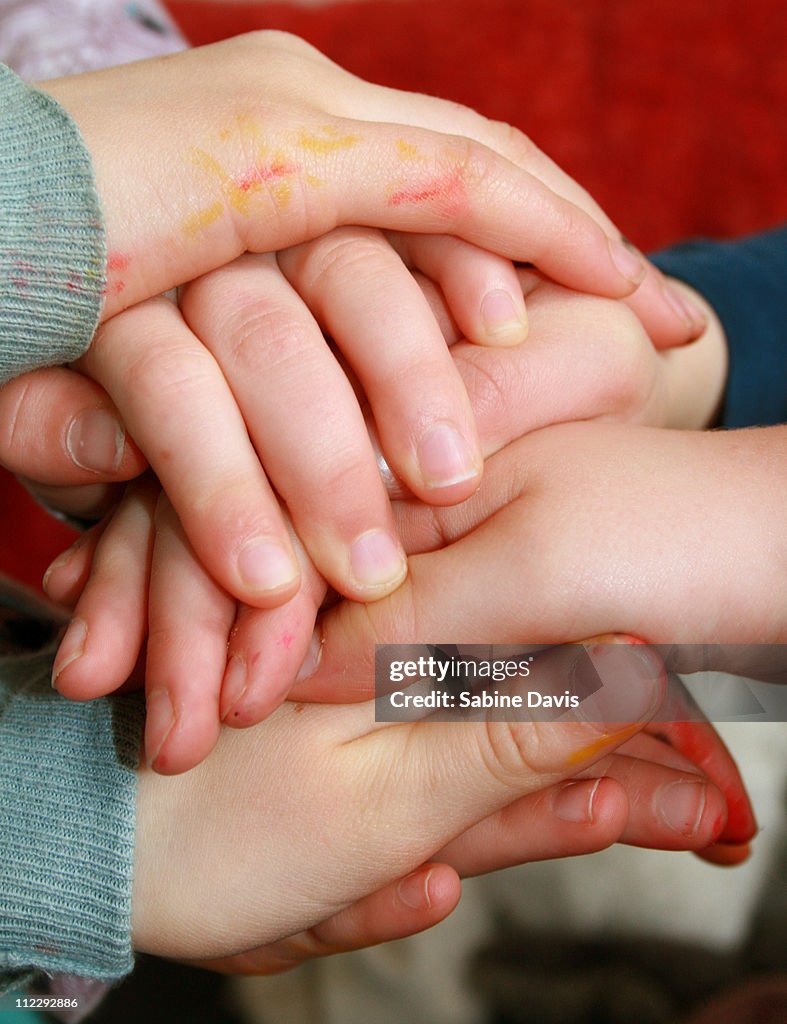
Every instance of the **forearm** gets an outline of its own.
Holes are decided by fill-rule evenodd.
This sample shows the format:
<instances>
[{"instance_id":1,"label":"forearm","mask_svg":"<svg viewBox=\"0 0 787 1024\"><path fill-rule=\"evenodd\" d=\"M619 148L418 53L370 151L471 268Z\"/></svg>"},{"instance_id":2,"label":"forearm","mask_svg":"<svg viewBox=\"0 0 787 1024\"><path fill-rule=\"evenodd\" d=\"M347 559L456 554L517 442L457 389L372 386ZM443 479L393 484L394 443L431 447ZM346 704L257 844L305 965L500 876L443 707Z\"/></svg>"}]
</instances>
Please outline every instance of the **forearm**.
<instances>
[{"instance_id":1,"label":"forearm","mask_svg":"<svg viewBox=\"0 0 787 1024\"><path fill-rule=\"evenodd\" d=\"M100 206L94 186L90 159L74 123L51 98L27 86L0 64L0 206L4 217L0 234L0 382L37 367L71 361L87 350L97 325L103 298L105 258Z\"/></svg>"}]
</instances>

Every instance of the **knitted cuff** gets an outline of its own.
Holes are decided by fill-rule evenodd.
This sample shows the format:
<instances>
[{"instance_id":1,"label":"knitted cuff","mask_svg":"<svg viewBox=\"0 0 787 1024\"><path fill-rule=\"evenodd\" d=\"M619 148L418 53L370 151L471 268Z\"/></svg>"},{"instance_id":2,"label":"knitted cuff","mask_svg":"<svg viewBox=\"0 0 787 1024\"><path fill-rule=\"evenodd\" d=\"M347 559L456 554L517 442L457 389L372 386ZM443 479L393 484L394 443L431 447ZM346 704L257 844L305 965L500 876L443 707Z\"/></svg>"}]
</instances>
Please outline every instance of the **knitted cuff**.
<instances>
[{"instance_id":1,"label":"knitted cuff","mask_svg":"<svg viewBox=\"0 0 787 1024\"><path fill-rule=\"evenodd\" d=\"M99 198L95 190L90 156L72 119L51 97L25 84L7 68L0 64L0 307L0 383L34 368L73 361L87 350L99 321L105 282L105 242Z\"/></svg>"},{"instance_id":2,"label":"knitted cuff","mask_svg":"<svg viewBox=\"0 0 787 1024\"><path fill-rule=\"evenodd\" d=\"M688 242L656 254L651 258L664 272L686 282L702 294L714 309L725 331L729 357L729 370L720 425L730 428L784 423L787 419L787 304L784 297L787 278L787 226L730 242Z\"/></svg>"},{"instance_id":3,"label":"knitted cuff","mask_svg":"<svg viewBox=\"0 0 787 1024\"><path fill-rule=\"evenodd\" d=\"M60 697L49 684L54 647L47 652L0 659L0 989L29 984L37 974L72 974L104 980L115 980L132 970L131 901L135 827L136 770L142 729L143 705L134 695L76 704Z\"/></svg>"}]
</instances>

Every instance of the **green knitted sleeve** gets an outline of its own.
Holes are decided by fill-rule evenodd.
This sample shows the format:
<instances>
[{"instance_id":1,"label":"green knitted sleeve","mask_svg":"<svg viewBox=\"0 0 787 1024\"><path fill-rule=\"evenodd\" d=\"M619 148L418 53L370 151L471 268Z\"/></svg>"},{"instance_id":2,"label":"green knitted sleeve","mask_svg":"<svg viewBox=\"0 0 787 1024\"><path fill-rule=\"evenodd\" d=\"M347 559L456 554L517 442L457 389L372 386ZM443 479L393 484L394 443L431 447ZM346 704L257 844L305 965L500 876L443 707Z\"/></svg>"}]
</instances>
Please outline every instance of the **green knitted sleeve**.
<instances>
[{"instance_id":1,"label":"green knitted sleeve","mask_svg":"<svg viewBox=\"0 0 787 1024\"><path fill-rule=\"evenodd\" d=\"M38 367L68 362L78 357L88 348L99 319L105 283L105 243L99 199L95 189L90 156L72 119L51 97L25 84L7 68L0 64L0 382Z\"/></svg>"},{"instance_id":2,"label":"green knitted sleeve","mask_svg":"<svg viewBox=\"0 0 787 1024\"><path fill-rule=\"evenodd\" d=\"M49 685L54 648L44 652L0 658L0 990L29 984L38 974L71 974L100 979L117 979L131 970L131 896L135 822L136 770L142 729L143 704L135 695L78 703L62 699Z\"/></svg>"}]
</instances>

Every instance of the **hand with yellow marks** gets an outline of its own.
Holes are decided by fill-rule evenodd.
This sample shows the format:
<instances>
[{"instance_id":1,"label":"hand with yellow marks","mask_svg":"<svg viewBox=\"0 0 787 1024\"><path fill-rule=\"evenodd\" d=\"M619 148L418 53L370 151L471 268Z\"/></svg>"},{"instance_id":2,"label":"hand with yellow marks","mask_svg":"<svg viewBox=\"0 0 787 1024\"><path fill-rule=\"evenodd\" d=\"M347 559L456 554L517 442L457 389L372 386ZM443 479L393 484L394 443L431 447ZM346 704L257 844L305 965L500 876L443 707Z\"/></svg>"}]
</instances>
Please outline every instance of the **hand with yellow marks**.
<instances>
[{"instance_id":1,"label":"hand with yellow marks","mask_svg":"<svg viewBox=\"0 0 787 1024\"><path fill-rule=\"evenodd\" d=\"M341 224L457 236L506 258L534 263L542 272L569 287L612 297L629 297L657 345L686 342L701 330L701 314L672 294L659 273L629 247L592 199L521 134L450 102L371 85L342 70L302 40L278 32L259 32L179 54L51 82L43 86L75 119L92 155L106 224L110 262L105 317L226 264L245 251L272 252L319 237Z\"/></svg>"},{"instance_id":2,"label":"hand with yellow marks","mask_svg":"<svg viewBox=\"0 0 787 1024\"><path fill-rule=\"evenodd\" d=\"M450 104L373 87L345 73L298 39L265 32L197 51L49 83L45 88L73 114L92 154L106 221L109 251L105 325L78 367L106 388L174 504L191 542L219 584L251 606L277 606L297 592L300 574L274 495L278 490L320 571L341 593L363 601L378 598L398 586L406 570L351 388L323 344L320 329L328 330L368 395L387 460L413 493L433 504L461 501L473 493L483 465L470 407L441 342L437 326L402 263L436 281L462 334L485 345L521 342L527 329L524 303L509 258L525 259L573 287L619 296L661 289L661 279L624 245L588 199L575 189L576 205L559 194L567 183L533 151L517 161L512 136L476 140L485 122ZM647 305L654 339L661 344L687 339L698 327L675 317L667 301ZM183 316L161 299L133 305L174 285L184 285ZM237 297L237 309L216 303L217 294ZM400 229L388 241L375 228ZM374 226L333 230L348 223Z\"/></svg>"}]
</instances>

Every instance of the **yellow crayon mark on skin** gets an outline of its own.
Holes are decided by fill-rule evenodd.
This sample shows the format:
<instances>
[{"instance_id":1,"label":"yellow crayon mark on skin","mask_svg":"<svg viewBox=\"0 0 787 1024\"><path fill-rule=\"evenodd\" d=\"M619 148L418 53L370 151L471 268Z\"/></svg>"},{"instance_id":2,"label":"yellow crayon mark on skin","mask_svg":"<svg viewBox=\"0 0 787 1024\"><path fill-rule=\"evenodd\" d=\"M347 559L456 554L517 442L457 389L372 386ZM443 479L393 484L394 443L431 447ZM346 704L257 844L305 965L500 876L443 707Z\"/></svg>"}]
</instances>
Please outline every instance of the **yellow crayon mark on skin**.
<instances>
[{"instance_id":1,"label":"yellow crayon mark on skin","mask_svg":"<svg viewBox=\"0 0 787 1024\"><path fill-rule=\"evenodd\" d=\"M397 147L400 159L404 161L412 161L423 162L426 158L420 154L416 146L401 138L397 140Z\"/></svg>"},{"instance_id":2,"label":"yellow crayon mark on skin","mask_svg":"<svg viewBox=\"0 0 787 1024\"><path fill-rule=\"evenodd\" d=\"M592 743L571 754L566 761L566 766L574 766L600 754L609 746L620 744L641 730L643 723L635 723L601 737Z\"/></svg>"},{"instance_id":3,"label":"yellow crayon mark on skin","mask_svg":"<svg viewBox=\"0 0 787 1024\"><path fill-rule=\"evenodd\" d=\"M353 147L362 141L362 136L355 134L340 136L337 130L331 126L326 126L322 131L322 135L301 131L298 137L298 143L301 148L320 155L325 155L336 151Z\"/></svg>"},{"instance_id":4,"label":"yellow crayon mark on skin","mask_svg":"<svg viewBox=\"0 0 787 1024\"><path fill-rule=\"evenodd\" d=\"M215 201L211 206L204 208L189 216L183 221L183 229L187 236L192 237L209 225L213 223L221 217L224 211L224 204L220 201Z\"/></svg>"},{"instance_id":5,"label":"yellow crayon mark on skin","mask_svg":"<svg viewBox=\"0 0 787 1024\"><path fill-rule=\"evenodd\" d=\"M251 140L264 148L260 123L257 117L252 114L238 114L236 117L236 122L240 136Z\"/></svg>"},{"instance_id":6,"label":"yellow crayon mark on skin","mask_svg":"<svg viewBox=\"0 0 787 1024\"><path fill-rule=\"evenodd\" d=\"M225 205L243 215L250 213L251 198L262 190L268 191L274 202L281 208L286 208L292 197L291 178L299 172L297 166L288 162L283 153L277 153L271 161L265 162L266 148L259 143L256 147L255 159L250 169L236 179L232 178L218 160L209 153L199 148L192 149L192 161L195 166L218 181L224 198L224 202L218 200L188 217L183 223L183 230L187 235L192 236L218 219L224 211ZM238 118L239 131L256 140L259 128L253 121Z\"/></svg>"},{"instance_id":7,"label":"yellow crayon mark on skin","mask_svg":"<svg viewBox=\"0 0 787 1024\"><path fill-rule=\"evenodd\" d=\"M284 209L288 206L292 196L292 187L289 182L283 181L271 187L271 193L275 202L279 208Z\"/></svg>"},{"instance_id":8,"label":"yellow crayon mark on skin","mask_svg":"<svg viewBox=\"0 0 787 1024\"><path fill-rule=\"evenodd\" d=\"M218 160L210 154L201 149L196 148L192 150L192 161L195 166L217 177L223 183L228 180L228 175Z\"/></svg>"}]
</instances>

